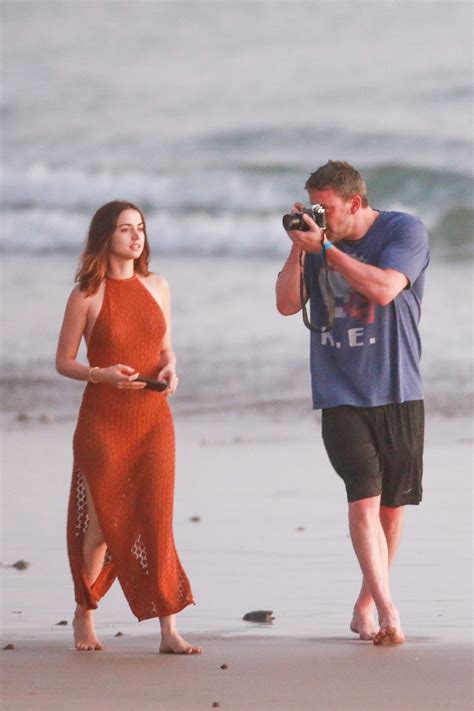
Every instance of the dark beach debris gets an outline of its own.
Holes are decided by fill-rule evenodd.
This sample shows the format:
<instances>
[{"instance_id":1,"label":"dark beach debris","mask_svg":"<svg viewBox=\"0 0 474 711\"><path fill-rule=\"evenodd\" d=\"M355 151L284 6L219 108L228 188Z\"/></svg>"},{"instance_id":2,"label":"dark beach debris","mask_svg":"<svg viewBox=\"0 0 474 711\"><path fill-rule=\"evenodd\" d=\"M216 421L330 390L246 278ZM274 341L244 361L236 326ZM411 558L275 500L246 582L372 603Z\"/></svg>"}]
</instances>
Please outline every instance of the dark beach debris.
<instances>
[{"instance_id":1,"label":"dark beach debris","mask_svg":"<svg viewBox=\"0 0 474 711\"><path fill-rule=\"evenodd\" d=\"M228 668L228 665L226 664L222 664L220 667L220 669L225 670L229 669Z\"/></svg>"},{"instance_id":2,"label":"dark beach debris","mask_svg":"<svg viewBox=\"0 0 474 711\"><path fill-rule=\"evenodd\" d=\"M197 523L201 521L201 517L196 515L194 515L189 518L190 522L192 522Z\"/></svg>"},{"instance_id":3,"label":"dark beach debris","mask_svg":"<svg viewBox=\"0 0 474 711\"><path fill-rule=\"evenodd\" d=\"M60 620L57 624L56 622L56 626L66 626L68 625L68 621L66 620Z\"/></svg>"},{"instance_id":4,"label":"dark beach debris","mask_svg":"<svg viewBox=\"0 0 474 711\"><path fill-rule=\"evenodd\" d=\"M16 418L18 422L26 422L30 420L31 419L29 415L26 413L21 412L19 413L18 413Z\"/></svg>"},{"instance_id":5,"label":"dark beach debris","mask_svg":"<svg viewBox=\"0 0 474 711\"><path fill-rule=\"evenodd\" d=\"M215 701L212 704L212 708L219 708L220 706L219 702Z\"/></svg>"},{"instance_id":6,"label":"dark beach debris","mask_svg":"<svg viewBox=\"0 0 474 711\"><path fill-rule=\"evenodd\" d=\"M43 414L38 417L38 421L41 423L48 424L52 422L53 422L53 417L49 415L45 414Z\"/></svg>"},{"instance_id":7,"label":"dark beach debris","mask_svg":"<svg viewBox=\"0 0 474 711\"><path fill-rule=\"evenodd\" d=\"M115 635L115 637L119 637L124 636L124 635L125 634L120 631L118 631Z\"/></svg>"},{"instance_id":8,"label":"dark beach debris","mask_svg":"<svg viewBox=\"0 0 474 711\"><path fill-rule=\"evenodd\" d=\"M15 645L11 643L9 643L2 648L5 650L13 650L15 649Z\"/></svg>"},{"instance_id":9,"label":"dark beach debris","mask_svg":"<svg viewBox=\"0 0 474 711\"><path fill-rule=\"evenodd\" d=\"M20 571L25 570L31 567L31 565L28 561L22 560L18 560L9 567L15 568Z\"/></svg>"},{"instance_id":10,"label":"dark beach debris","mask_svg":"<svg viewBox=\"0 0 474 711\"><path fill-rule=\"evenodd\" d=\"M12 610L11 612L12 614L16 614L18 615L22 614L22 611L16 610Z\"/></svg>"},{"instance_id":11,"label":"dark beach debris","mask_svg":"<svg viewBox=\"0 0 474 711\"><path fill-rule=\"evenodd\" d=\"M304 526L299 526L295 529L298 531L304 531L306 530Z\"/></svg>"},{"instance_id":12,"label":"dark beach debris","mask_svg":"<svg viewBox=\"0 0 474 711\"><path fill-rule=\"evenodd\" d=\"M273 616L273 611L267 610L257 610L246 613L243 617L243 620L246 621L262 623L271 623L275 619Z\"/></svg>"}]
</instances>

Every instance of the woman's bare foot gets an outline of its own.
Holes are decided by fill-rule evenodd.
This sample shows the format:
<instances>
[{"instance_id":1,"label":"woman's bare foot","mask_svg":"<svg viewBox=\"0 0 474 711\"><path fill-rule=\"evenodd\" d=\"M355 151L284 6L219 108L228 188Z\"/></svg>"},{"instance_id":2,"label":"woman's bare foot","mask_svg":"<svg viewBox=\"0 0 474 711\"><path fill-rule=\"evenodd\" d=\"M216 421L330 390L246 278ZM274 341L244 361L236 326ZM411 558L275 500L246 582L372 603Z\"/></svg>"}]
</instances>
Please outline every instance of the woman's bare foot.
<instances>
[{"instance_id":1,"label":"woman's bare foot","mask_svg":"<svg viewBox=\"0 0 474 711\"><path fill-rule=\"evenodd\" d=\"M81 651L101 651L103 648L97 637L95 630L92 610L85 610L78 605L76 608L73 620L73 626L75 646L76 650Z\"/></svg>"},{"instance_id":2,"label":"woman's bare foot","mask_svg":"<svg viewBox=\"0 0 474 711\"><path fill-rule=\"evenodd\" d=\"M160 653L169 654L178 654L183 655L202 654L202 647L194 647L185 641L177 632L174 633L166 634L162 633L159 651Z\"/></svg>"},{"instance_id":3,"label":"woman's bare foot","mask_svg":"<svg viewBox=\"0 0 474 711\"><path fill-rule=\"evenodd\" d=\"M350 626L351 631L359 635L360 640L371 641L375 638L377 631L377 627L373 618L373 609L362 609L354 607L353 617Z\"/></svg>"},{"instance_id":4,"label":"woman's bare foot","mask_svg":"<svg viewBox=\"0 0 474 711\"><path fill-rule=\"evenodd\" d=\"M405 636L401 627L398 612L395 611L395 613L386 617L381 620L379 630L375 636L373 641L375 646L391 646L400 644L405 641Z\"/></svg>"}]
</instances>

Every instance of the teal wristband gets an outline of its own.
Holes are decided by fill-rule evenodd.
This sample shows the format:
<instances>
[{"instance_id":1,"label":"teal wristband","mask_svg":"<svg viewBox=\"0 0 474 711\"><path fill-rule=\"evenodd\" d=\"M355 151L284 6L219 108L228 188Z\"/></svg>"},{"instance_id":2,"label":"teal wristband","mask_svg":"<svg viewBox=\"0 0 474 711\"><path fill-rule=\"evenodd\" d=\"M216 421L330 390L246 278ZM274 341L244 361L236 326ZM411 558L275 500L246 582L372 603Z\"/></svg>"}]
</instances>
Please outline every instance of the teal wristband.
<instances>
[{"instance_id":1,"label":"teal wristband","mask_svg":"<svg viewBox=\"0 0 474 711\"><path fill-rule=\"evenodd\" d=\"M332 247L333 247L333 243L331 241L327 240L327 241L323 243L323 247L324 251L326 251Z\"/></svg>"}]
</instances>

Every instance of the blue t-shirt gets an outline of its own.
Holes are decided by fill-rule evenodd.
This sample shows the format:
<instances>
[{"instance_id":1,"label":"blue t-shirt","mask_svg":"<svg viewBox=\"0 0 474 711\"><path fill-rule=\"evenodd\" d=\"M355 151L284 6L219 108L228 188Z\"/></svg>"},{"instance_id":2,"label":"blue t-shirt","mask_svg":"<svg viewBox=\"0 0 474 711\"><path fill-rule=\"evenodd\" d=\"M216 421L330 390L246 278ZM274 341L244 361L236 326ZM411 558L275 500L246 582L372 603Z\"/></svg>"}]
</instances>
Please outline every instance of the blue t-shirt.
<instances>
[{"instance_id":1,"label":"blue t-shirt","mask_svg":"<svg viewBox=\"0 0 474 711\"><path fill-rule=\"evenodd\" d=\"M426 229L419 219L406 213L381 211L364 237L356 241L342 241L333 246L354 258L370 265L397 270L407 276L410 284L388 305L380 306L354 290L338 272L329 271L328 278L337 305L332 331L311 334L310 361L314 410L344 405L370 407L421 399L422 389L419 367L421 348L418 326L420 318L425 272L429 262L429 249ZM327 321L325 278L321 255L307 253L305 259L305 276L311 301L311 322L321 328Z\"/></svg>"}]
</instances>

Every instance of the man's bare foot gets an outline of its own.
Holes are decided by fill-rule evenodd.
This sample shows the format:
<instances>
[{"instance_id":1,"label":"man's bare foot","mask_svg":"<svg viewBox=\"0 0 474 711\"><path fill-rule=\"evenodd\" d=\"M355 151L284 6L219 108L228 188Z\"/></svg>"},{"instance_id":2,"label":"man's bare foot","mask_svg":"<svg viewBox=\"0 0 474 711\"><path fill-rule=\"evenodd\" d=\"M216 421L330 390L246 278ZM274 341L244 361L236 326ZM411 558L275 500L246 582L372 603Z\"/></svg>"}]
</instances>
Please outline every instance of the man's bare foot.
<instances>
[{"instance_id":1,"label":"man's bare foot","mask_svg":"<svg viewBox=\"0 0 474 711\"><path fill-rule=\"evenodd\" d=\"M360 640L371 641L375 638L377 631L377 627L372 616L371 612L358 610L354 607L353 617L350 626L351 631L359 635Z\"/></svg>"},{"instance_id":2,"label":"man's bare foot","mask_svg":"<svg viewBox=\"0 0 474 711\"><path fill-rule=\"evenodd\" d=\"M399 620L382 620L379 630L375 636L373 641L375 646L392 646L400 644L405 641L405 636L401 627Z\"/></svg>"},{"instance_id":3,"label":"man's bare foot","mask_svg":"<svg viewBox=\"0 0 474 711\"><path fill-rule=\"evenodd\" d=\"M73 620L73 626L75 646L76 650L81 651L100 651L103 649L102 645L98 639L95 630L92 610L85 610L81 607L77 605Z\"/></svg>"},{"instance_id":4,"label":"man's bare foot","mask_svg":"<svg viewBox=\"0 0 474 711\"><path fill-rule=\"evenodd\" d=\"M163 634L162 632L161 642L159 650L160 653L169 654L190 655L202 653L202 647L194 647L186 642L178 633Z\"/></svg>"}]
</instances>

